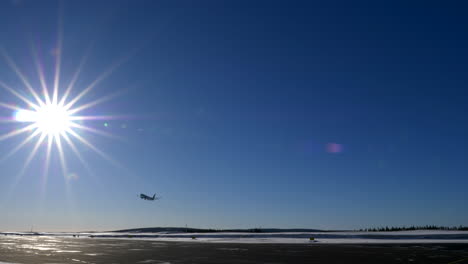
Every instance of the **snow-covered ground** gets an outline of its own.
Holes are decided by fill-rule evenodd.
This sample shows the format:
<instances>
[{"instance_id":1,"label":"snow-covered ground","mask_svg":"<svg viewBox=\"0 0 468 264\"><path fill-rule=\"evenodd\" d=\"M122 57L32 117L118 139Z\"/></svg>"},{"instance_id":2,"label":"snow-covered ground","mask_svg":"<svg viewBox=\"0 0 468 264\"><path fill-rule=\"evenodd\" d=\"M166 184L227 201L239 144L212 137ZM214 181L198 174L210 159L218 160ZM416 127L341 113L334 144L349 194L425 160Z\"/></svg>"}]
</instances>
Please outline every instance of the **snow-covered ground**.
<instances>
[{"instance_id":1,"label":"snow-covered ground","mask_svg":"<svg viewBox=\"0 0 468 264\"><path fill-rule=\"evenodd\" d=\"M265 233L233 233L229 232L211 233L170 233L166 232L152 233L131 233L109 232L79 233L35 233L35 235L47 236L51 236L85 238L103 238L163 241L186 242L236 243L316 243L339 244L363 244L374 243L389 244L393 243L404 244L437 243L468 243L468 231L423 230L415 231L377 232L287 232ZM32 235L31 233L3 232L0 235L27 236ZM309 239L314 237L314 241Z\"/></svg>"}]
</instances>

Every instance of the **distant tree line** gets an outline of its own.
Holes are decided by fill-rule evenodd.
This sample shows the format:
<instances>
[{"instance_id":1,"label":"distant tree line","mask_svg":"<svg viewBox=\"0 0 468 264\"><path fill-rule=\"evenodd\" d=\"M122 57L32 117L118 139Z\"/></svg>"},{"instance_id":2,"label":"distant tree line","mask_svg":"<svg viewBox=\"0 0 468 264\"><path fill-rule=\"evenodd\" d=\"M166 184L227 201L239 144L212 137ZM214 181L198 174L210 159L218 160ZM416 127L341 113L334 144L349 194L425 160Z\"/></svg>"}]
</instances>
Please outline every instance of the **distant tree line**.
<instances>
[{"instance_id":1,"label":"distant tree line","mask_svg":"<svg viewBox=\"0 0 468 264\"><path fill-rule=\"evenodd\" d=\"M359 229L359 231L366 232L382 232L397 231L401 231L422 230L449 230L464 231L468 231L468 226L449 227L443 226L429 225L425 225L427 226L412 226L408 227L402 226L404 227L390 227L386 226L386 227L373 228Z\"/></svg>"},{"instance_id":2,"label":"distant tree line","mask_svg":"<svg viewBox=\"0 0 468 264\"><path fill-rule=\"evenodd\" d=\"M185 231L186 232L190 232L207 233L226 232L242 232L255 233L259 233L263 232L263 230L259 228L247 229L190 229L190 228Z\"/></svg>"}]
</instances>

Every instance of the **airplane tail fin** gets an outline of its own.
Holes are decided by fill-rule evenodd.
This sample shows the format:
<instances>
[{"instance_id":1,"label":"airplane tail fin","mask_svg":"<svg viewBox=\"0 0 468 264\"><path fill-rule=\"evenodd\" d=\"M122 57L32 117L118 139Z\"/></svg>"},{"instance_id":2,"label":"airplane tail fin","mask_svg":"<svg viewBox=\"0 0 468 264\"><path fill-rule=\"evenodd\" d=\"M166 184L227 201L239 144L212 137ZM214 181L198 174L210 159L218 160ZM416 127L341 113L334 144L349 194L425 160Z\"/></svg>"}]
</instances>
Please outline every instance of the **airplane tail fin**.
<instances>
[{"instance_id":1,"label":"airplane tail fin","mask_svg":"<svg viewBox=\"0 0 468 264\"><path fill-rule=\"evenodd\" d=\"M156 195L155 193L152 198L153 199L155 199Z\"/></svg>"}]
</instances>

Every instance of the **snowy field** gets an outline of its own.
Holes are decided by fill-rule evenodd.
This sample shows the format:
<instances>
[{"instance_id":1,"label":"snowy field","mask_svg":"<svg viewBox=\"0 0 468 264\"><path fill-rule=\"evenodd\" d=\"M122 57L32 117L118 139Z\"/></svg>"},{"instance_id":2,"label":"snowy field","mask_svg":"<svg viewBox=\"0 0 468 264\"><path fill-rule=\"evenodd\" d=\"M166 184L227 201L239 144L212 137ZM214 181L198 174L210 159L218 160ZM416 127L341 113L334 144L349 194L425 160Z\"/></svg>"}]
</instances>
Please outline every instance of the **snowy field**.
<instances>
[{"instance_id":1,"label":"snowy field","mask_svg":"<svg viewBox=\"0 0 468 264\"><path fill-rule=\"evenodd\" d=\"M132 233L110 232L66 233L34 233L8 232L1 232L0 235L9 236L21 236L25 237L30 236L61 237L92 238L113 239L148 240L152 241L183 242L236 243L276 243L287 244L316 243L339 244L370 244L374 243L383 244L413 244L436 243L468 243L468 231L418 230L416 231L378 232L288 232L266 233L233 233L229 232L223 233L171 233L167 232L151 233Z\"/></svg>"}]
</instances>

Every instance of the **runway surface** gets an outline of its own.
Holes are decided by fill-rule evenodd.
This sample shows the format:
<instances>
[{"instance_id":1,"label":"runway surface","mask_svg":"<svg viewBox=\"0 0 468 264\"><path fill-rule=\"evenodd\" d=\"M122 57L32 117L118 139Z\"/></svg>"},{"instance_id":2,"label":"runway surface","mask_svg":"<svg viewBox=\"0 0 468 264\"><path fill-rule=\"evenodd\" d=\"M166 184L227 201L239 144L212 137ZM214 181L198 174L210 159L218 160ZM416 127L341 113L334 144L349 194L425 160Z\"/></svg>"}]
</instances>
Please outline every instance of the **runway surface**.
<instances>
[{"instance_id":1,"label":"runway surface","mask_svg":"<svg viewBox=\"0 0 468 264\"><path fill-rule=\"evenodd\" d=\"M7 263L108 263L325 263L330 264L337 263L423 263L468 264L468 244L424 244L400 245L396 244L386 245L382 244L362 245L335 245L317 243L303 244L234 244L191 242L167 242L124 239L111 239L54 237L40 236L9 236L0 236L0 264Z\"/></svg>"}]
</instances>

